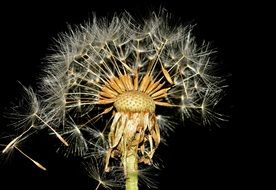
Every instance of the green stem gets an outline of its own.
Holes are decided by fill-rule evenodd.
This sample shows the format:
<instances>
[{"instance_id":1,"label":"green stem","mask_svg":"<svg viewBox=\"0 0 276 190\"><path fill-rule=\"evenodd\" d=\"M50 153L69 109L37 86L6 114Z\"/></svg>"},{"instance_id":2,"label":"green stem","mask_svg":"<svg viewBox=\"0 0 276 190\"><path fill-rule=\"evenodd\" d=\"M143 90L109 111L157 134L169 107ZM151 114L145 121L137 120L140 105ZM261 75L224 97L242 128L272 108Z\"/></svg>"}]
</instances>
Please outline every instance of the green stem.
<instances>
[{"instance_id":1,"label":"green stem","mask_svg":"<svg viewBox=\"0 0 276 190\"><path fill-rule=\"evenodd\" d=\"M126 181L126 190L138 190L138 162L136 153L135 149L130 149L125 160L125 162L123 162L125 165L126 175L125 173Z\"/></svg>"}]
</instances>

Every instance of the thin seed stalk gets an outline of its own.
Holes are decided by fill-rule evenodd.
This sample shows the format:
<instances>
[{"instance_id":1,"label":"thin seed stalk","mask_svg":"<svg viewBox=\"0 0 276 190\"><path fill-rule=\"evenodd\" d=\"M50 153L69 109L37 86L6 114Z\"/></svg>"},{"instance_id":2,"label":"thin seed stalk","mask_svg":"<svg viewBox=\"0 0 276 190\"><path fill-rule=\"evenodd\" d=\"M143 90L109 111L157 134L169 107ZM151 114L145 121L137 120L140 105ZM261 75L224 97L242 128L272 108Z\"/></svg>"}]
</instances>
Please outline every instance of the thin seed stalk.
<instances>
[{"instance_id":1,"label":"thin seed stalk","mask_svg":"<svg viewBox=\"0 0 276 190\"><path fill-rule=\"evenodd\" d=\"M128 190L138 190L138 164L137 153L135 150L135 148L130 148L126 157L127 158L123 158L123 162L125 165L125 176L126 180L125 189Z\"/></svg>"}]
</instances>

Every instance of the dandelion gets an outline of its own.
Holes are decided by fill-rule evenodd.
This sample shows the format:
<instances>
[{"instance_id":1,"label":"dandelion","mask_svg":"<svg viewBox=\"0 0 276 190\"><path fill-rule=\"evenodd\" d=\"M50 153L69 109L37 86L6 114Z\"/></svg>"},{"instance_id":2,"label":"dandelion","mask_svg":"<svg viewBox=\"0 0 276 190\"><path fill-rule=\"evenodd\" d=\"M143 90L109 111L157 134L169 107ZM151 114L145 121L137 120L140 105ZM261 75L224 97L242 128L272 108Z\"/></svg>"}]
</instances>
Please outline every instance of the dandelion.
<instances>
[{"instance_id":1,"label":"dandelion","mask_svg":"<svg viewBox=\"0 0 276 190\"><path fill-rule=\"evenodd\" d=\"M138 23L127 13L112 18L112 20L95 18L90 23L71 29L69 33L61 35L55 49L56 53L48 57L48 63L45 67L45 74L37 93L41 95L39 100L34 98L35 94L32 90L27 89L35 101L29 103L34 107L33 112L27 117L33 121L24 123L31 128L38 125L42 128L48 128L49 132L57 137L62 144L58 151L66 155L80 156L93 161L88 168L90 176L98 181L97 189L101 186L108 188L121 186L123 177L125 181L125 189L130 190L138 190L138 176L144 173L138 169L140 165L154 166L153 158L160 143L164 141L170 131L173 131L176 123L171 121L173 118L188 119L201 119L204 124L208 124L219 119L223 119L221 115L213 111L222 91L221 78L213 75L212 70L214 65L208 43L204 43L199 46L195 43L195 39L192 35L192 26L170 26L170 16L163 11L159 14L153 13L149 19L145 19L143 23ZM30 130L28 129L11 141L2 152L4 153L18 142ZM123 175L114 174L121 169ZM105 178L114 176L115 180Z\"/></svg>"}]
</instances>

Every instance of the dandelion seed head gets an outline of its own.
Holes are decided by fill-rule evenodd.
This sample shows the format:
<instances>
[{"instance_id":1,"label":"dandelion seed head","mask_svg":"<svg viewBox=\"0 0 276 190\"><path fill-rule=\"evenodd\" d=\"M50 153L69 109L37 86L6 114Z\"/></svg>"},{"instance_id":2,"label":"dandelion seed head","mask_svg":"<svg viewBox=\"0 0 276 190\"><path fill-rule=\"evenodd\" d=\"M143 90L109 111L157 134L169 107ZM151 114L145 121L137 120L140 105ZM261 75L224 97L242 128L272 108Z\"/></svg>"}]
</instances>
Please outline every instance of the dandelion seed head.
<instances>
[{"instance_id":1,"label":"dandelion seed head","mask_svg":"<svg viewBox=\"0 0 276 190\"><path fill-rule=\"evenodd\" d=\"M47 100L55 110L52 121L63 122L63 129L69 129L65 121L70 118L78 125L87 128L98 128L97 135L86 141L78 139L87 137L78 133L79 128L69 128L70 137L75 137L76 148L80 142L85 142L98 148L98 155L105 154L106 170L109 166L110 159L119 159L127 155L130 147L134 147L140 163L151 164L154 153L160 142L165 142L165 138L173 128L174 123L170 121L171 113L179 111L180 119L201 119L204 125L214 121L217 116L212 110L215 98L221 93L220 80L212 75L213 64L210 56L213 52L205 41L201 46L196 43L192 32L193 26L170 26L170 16L163 13L159 14L153 13L150 18L141 23L136 22L129 14L125 13L119 16L115 15L111 20L103 18L94 18L91 23L85 24L79 27L71 28L69 33L62 34L58 42L58 53L50 56L49 74L44 78L47 94L51 94ZM158 113L161 107L170 110L165 113ZM108 124L102 124L105 119L109 120ZM63 119L58 119L62 115Z\"/></svg>"},{"instance_id":2,"label":"dandelion seed head","mask_svg":"<svg viewBox=\"0 0 276 190\"><path fill-rule=\"evenodd\" d=\"M93 17L91 22L75 27L69 27L69 32L61 34L52 48L56 53L47 57L47 65L38 91L41 95L38 99L36 94L30 89L26 89L27 96L31 98L29 115L20 122L28 124L28 129L9 143L5 150L11 149L13 145L28 136L29 129L47 127L63 144L58 150L66 156L79 156L94 160L94 165L88 166L90 177L98 181L98 185L108 188L121 186L126 169L122 160L128 156L131 151L135 151L137 161L141 164L153 166L154 155L160 143L165 143L166 138L176 125L172 120L181 120L192 119L207 125L214 123L218 120L223 120L223 116L213 111L222 92L222 80L213 73L215 64L211 57L214 52L206 42L199 44L195 42L195 38L192 33L193 26L172 25L170 15L162 11L158 14L153 12L150 17L141 22L137 22L127 13L116 15L111 19ZM143 180L151 186L156 186L148 180ZM111 175L116 176L113 180L108 179ZM118 170L122 172L116 177ZM145 175L140 171L141 176Z\"/></svg>"}]
</instances>

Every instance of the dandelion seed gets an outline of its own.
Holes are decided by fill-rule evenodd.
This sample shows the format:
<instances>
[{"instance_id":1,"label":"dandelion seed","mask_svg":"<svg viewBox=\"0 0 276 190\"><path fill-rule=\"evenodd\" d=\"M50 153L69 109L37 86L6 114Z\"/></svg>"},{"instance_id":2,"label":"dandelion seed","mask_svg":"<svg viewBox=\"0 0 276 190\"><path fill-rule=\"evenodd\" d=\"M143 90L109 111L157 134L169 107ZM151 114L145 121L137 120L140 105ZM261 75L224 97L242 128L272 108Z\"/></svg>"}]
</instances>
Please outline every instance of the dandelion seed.
<instances>
[{"instance_id":1,"label":"dandelion seed","mask_svg":"<svg viewBox=\"0 0 276 190\"><path fill-rule=\"evenodd\" d=\"M24 156L32 162L38 167L43 170L48 170L38 162L33 159L29 156L16 146L13 147L16 149Z\"/></svg>"},{"instance_id":2,"label":"dandelion seed","mask_svg":"<svg viewBox=\"0 0 276 190\"><path fill-rule=\"evenodd\" d=\"M88 172L89 177L97 181L97 185L95 189L96 190L102 186L107 189L117 188L121 188L122 187L124 182L124 178L120 168L115 166L111 172L104 172L103 169L104 171L103 163L100 161L94 158L92 158L91 160L90 158L90 163L85 165L85 167ZM112 178L109 177L113 176L112 177Z\"/></svg>"},{"instance_id":3,"label":"dandelion seed","mask_svg":"<svg viewBox=\"0 0 276 190\"><path fill-rule=\"evenodd\" d=\"M7 151L13 147L14 147L14 145L19 138L20 137L17 137L15 138L11 141L9 143L3 150L2 153L6 153Z\"/></svg>"}]
</instances>

